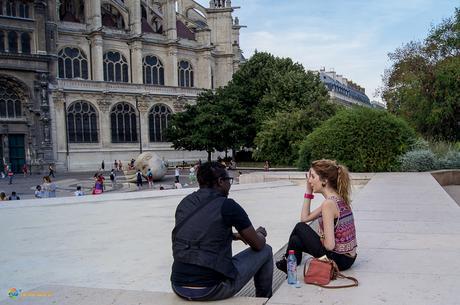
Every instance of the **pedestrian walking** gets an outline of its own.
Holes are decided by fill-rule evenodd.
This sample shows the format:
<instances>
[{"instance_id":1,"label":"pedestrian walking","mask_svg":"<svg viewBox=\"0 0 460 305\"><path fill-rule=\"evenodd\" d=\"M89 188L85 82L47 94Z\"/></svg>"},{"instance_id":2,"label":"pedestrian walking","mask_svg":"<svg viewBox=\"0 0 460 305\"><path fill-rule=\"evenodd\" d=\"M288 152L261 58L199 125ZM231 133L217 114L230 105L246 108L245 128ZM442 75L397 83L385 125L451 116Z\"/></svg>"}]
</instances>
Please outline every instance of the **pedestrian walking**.
<instances>
[{"instance_id":1,"label":"pedestrian walking","mask_svg":"<svg viewBox=\"0 0 460 305\"><path fill-rule=\"evenodd\" d=\"M151 169L149 168L147 172L147 177L149 188L153 188L153 173Z\"/></svg>"},{"instance_id":2,"label":"pedestrian walking","mask_svg":"<svg viewBox=\"0 0 460 305\"><path fill-rule=\"evenodd\" d=\"M195 167L196 166L194 166L190 168L189 178L190 182L190 184L194 184L196 182Z\"/></svg>"},{"instance_id":3,"label":"pedestrian walking","mask_svg":"<svg viewBox=\"0 0 460 305\"><path fill-rule=\"evenodd\" d=\"M117 160L114 160L114 170L117 171L118 171L119 167L118 169L118 164Z\"/></svg>"},{"instance_id":4,"label":"pedestrian walking","mask_svg":"<svg viewBox=\"0 0 460 305\"><path fill-rule=\"evenodd\" d=\"M25 178L26 177L28 173L28 167L26 163L24 163L22 167L22 171Z\"/></svg>"},{"instance_id":5,"label":"pedestrian walking","mask_svg":"<svg viewBox=\"0 0 460 305\"><path fill-rule=\"evenodd\" d=\"M11 194L11 196L9 196L8 200L20 200L20 198L14 190Z\"/></svg>"},{"instance_id":6,"label":"pedestrian walking","mask_svg":"<svg viewBox=\"0 0 460 305\"><path fill-rule=\"evenodd\" d=\"M176 165L175 172L175 183L179 183L180 182L179 180L180 174L180 170L179 166Z\"/></svg>"},{"instance_id":7,"label":"pedestrian walking","mask_svg":"<svg viewBox=\"0 0 460 305\"><path fill-rule=\"evenodd\" d=\"M111 171L109 177L111 181L112 189L115 187L116 183L115 181L116 177L114 170L115 169L111 169Z\"/></svg>"},{"instance_id":8,"label":"pedestrian walking","mask_svg":"<svg viewBox=\"0 0 460 305\"><path fill-rule=\"evenodd\" d=\"M137 173L136 174L136 184L139 191L142 187L142 172L138 169Z\"/></svg>"},{"instance_id":9,"label":"pedestrian walking","mask_svg":"<svg viewBox=\"0 0 460 305\"><path fill-rule=\"evenodd\" d=\"M118 163L119 171L122 171L123 169L123 165L121 160L119 160Z\"/></svg>"},{"instance_id":10,"label":"pedestrian walking","mask_svg":"<svg viewBox=\"0 0 460 305\"><path fill-rule=\"evenodd\" d=\"M54 179L55 177L55 172L52 164L49 164L49 172L48 176L51 177L51 175Z\"/></svg>"},{"instance_id":11,"label":"pedestrian walking","mask_svg":"<svg viewBox=\"0 0 460 305\"><path fill-rule=\"evenodd\" d=\"M105 164L104 159L101 164L101 168L103 172L105 168Z\"/></svg>"},{"instance_id":12,"label":"pedestrian walking","mask_svg":"<svg viewBox=\"0 0 460 305\"><path fill-rule=\"evenodd\" d=\"M8 170L7 174L9 178L9 184L10 186L13 182L14 173L13 172L9 167Z\"/></svg>"}]
</instances>

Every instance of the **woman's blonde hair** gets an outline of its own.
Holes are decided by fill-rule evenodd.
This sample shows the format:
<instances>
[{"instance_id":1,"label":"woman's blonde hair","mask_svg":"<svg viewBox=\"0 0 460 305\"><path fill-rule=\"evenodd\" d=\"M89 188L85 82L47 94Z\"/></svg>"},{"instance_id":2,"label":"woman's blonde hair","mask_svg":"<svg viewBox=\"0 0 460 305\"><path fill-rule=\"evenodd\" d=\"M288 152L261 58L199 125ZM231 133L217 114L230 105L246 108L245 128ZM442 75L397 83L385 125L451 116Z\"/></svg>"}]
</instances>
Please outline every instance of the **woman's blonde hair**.
<instances>
[{"instance_id":1,"label":"woman's blonde hair","mask_svg":"<svg viewBox=\"0 0 460 305\"><path fill-rule=\"evenodd\" d=\"M330 186L336 190L340 196L345 202L349 206L351 202L350 198L351 192L351 186L349 174L347 167L343 165L339 164L334 160L323 159L321 160L317 160L312 162L312 167L319 176L321 180L327 180Z\"/></svg>"}]
</instances>

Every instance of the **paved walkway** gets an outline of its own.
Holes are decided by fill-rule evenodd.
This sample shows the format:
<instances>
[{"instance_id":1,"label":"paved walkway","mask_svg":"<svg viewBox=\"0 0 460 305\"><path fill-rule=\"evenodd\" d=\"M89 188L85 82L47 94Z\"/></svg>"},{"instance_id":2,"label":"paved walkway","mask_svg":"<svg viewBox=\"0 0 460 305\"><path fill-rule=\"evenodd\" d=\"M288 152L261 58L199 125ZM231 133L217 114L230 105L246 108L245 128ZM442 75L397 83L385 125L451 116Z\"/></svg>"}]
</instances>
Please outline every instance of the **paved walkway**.
<instances>
[{"instance_id":1,"label":"paved walkway","mask_svg":"<svg viewBox=\"0 0 460 305\"><path fill-rule=\"evenodd\" d=\"M174 223L174 211L179 201L194 189L182 189L180 190L150 191L93 196L58 198L43 200L35 200L7 201L0 206L0 228L2 243L7 246L0 253L0 273L8 276L0 276L0 300L2 291L12 287L17 287L25 290L48 284L56 284L89 287L170 292L169 278L172 261L170 236ZM263 184L233 185L230 196L240 202L250 216L254 226L264 225L267 229L269 243L276 249L281 248L284 244L291 228L298 218L298 212L302 202L303 188L287 181ZM245 248L244 243L234 243L234 251L238 252Z\"/></svg>"},{"instance_id":2,"label":"paved walkway","mask_svg":"<svg viewBox=\"0 0 460 305\"><path fill-rule=\"evenodd\" d=\"M460 280L460 264L458 258L460 247L460 209L454 201L443 189L429 173L377 174L364 188L353 203L357 224L357 232L359 248L357 260L353 268L344 273L357 277L361 283L359 287L350 289L328 290L309 285L302 285L300 289L284 284L267 304L273 305L284 304L402 304L459 304L457 293Z\"/></svg>"},{"instance_id":3,"label":"paved walkway","mask_svg":"<svg viewBox=\"0 0 460 305\"><path fill-rule=\"evenodd\" d=\"M0 295L0 299L6 298L6 292L11 286L27 291L45 285L59 285L111 289L135 290L140 296L144 291L170 292L169 278L172 261L170 235L175 207L182 197L193 189L113 194L98 197L58 198L47 200L24 200L20 202L6 202L0 206L0 228L2 244L6 245L0 253ZM460 209L429 173L375 174L361 191L355 193L353 205L356 215L359 249L359 255L355 266L347 273L360 279L360 287L333 291L306 285L296 288L284 284L267 304L458 304L456 293L460 279L460 265L457 258L460 247ZM276 251L285 244L290 231L298 220L304 187L286 181L232 186L231 196L243 205L255 226L264 225L268 232L268 241ZM141 299L137 304L160 304L157 299ZM246 248L242 243L235 243L234 253ZM17 304L17 300L9 300L1 304ZM320 198L315 198L314 205L320 204ZM80 305L93 304L88 299ZM128 299L123 298L123 305L129 304ZM112 304L122 304L115 300Z\"/></svg>"}]
</instances>

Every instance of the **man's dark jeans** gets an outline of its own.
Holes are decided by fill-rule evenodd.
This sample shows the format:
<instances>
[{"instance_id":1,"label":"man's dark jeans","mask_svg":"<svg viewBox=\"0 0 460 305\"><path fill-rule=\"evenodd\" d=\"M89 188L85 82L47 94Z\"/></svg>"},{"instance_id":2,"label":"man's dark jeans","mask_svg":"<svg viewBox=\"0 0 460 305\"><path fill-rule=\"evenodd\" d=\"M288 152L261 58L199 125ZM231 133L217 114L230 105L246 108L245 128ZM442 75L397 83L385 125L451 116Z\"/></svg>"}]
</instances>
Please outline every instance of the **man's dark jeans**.
<instances>
[{"instance_id":1,"label":"man's dark jeans","mask_svg":"<svg viewBox=\"0 0 460 305\"><path fill-rule=\"evenodd\" d=\"M208 301L226 299L232 297L246 285L253 276L256 290L256 297L263 297L268 298L272 296L273 264L273 259L272 248L268 245L266 245L261 251L255 251L249 248L235 255L232 260L235 267L238 273L234 280L229 279L219 284L208 294L200 298L193 299L198 301Z\"/></svg>"}]
</instances>

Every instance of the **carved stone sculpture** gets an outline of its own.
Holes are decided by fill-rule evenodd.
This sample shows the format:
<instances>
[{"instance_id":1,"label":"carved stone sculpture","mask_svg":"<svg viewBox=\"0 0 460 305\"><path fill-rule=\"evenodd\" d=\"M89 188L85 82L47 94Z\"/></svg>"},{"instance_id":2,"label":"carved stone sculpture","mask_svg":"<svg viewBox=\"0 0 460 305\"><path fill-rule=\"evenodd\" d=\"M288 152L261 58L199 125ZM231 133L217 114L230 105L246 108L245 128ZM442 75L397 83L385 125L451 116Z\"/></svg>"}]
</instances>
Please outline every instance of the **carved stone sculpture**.
<instances>
[{"instance_id":1,"label":"carved stone sculpture","mask_svg":"<svg viewBox=\"0 0 460 305\"><path fill-rule=\"evenodd\" d=\"M145 177L149 168L151 169L153 176L153 180L156 181L160 180L166 175L167 169L165 162L155 153L151 152L146 152L139 155L134 163L135 170L132 170L125 174L126 180L129 182L136 182L136 173L139 168Z\"/></svg>"}]
</instances>

